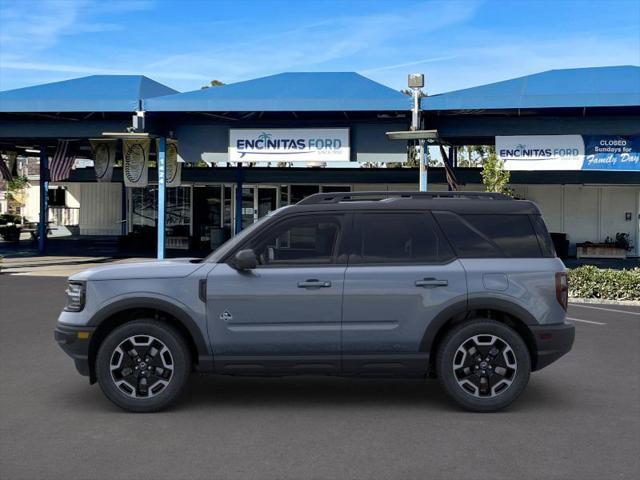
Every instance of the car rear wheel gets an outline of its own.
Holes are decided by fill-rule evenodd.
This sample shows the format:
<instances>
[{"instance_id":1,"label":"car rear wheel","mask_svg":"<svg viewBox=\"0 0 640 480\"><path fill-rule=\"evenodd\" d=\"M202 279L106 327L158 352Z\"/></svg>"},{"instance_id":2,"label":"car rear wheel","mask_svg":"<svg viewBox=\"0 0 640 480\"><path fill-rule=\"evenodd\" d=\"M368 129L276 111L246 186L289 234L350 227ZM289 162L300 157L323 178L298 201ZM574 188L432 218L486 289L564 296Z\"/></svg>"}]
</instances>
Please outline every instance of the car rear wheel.
<instances>
[{"instance_id":1,"label":"car rear wheel","mask_svg":"<svg viewBox=\"0 0 640 480\"><path fill-rule=\"evenodd\" d=\"M453 328L445 337L438 351L436 367L439 380L444 390L454 401L467 410L482 412L496 411L507 407L522 393L528 382L531 366L529 351L523 340L516 331L504 324L491 319L475 319L463 323Z\"/></svg>"},{"instance_id":2,"label":"car rear wheel","mask_svg":"<svg viewBox=\"0 0 640 480\"><path fill-rule=\"evenodd\" d=\"M116 405L130 412L152 412L164 409L174 401L183 389L191 369L191 361L188 348L182 336L172 327L164 323L148 319L142 319L127 323L115 329L108 335L100 346L96 360L96 371L98 383L106 396Z\"/></svg>"}]
</instances>

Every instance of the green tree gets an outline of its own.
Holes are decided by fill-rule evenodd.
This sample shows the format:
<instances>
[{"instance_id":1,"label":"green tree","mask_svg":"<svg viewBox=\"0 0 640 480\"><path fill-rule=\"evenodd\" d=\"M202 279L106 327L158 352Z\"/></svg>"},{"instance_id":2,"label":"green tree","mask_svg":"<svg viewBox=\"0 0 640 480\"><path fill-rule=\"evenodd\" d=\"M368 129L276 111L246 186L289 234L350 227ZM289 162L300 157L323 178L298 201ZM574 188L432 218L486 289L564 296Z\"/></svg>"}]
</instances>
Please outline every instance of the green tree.
<instances>
[{"instance_id":1,"label":"green tree","mask_svg":"<svg viewBox=\"0 0 640 480\"><path fill-rule=\"evenodd\" d=\"M489 154L483 164L483 168L481 173L484 186L486 191L489 192L501 193L513 196L513 191L508 186L510 179L510 172L504 169L504 162L498 158L494 152Z\"/></svg>"},{"instance_id":2,"label":"green tree","mask_svg":"<svg viewBox=\"0 0 640 480\"><path fill-rule=\"evenodd\" d=\"M211 81L209 85L205 85L200 88L203 89L207 89L207 88L223 86L226 84L216 79L215 79Z\"/></svg>"}]
</instances>

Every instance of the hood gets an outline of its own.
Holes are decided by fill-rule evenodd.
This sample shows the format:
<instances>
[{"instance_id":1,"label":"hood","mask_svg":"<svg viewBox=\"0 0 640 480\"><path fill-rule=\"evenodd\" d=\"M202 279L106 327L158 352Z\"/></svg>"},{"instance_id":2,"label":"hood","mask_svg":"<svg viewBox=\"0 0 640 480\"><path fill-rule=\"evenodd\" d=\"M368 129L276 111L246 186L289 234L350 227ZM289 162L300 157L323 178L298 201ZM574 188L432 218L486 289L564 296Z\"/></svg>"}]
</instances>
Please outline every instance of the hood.
<instances>
[{"instance_id":1,"label":"hood","mask_svg":"<svg viewBox=\"0 0 640 480\"><path fill-rule=\"evenodd\" d=\"M183 259L151 261L146 262L113 264L99 267L91 268L75 274L68 278L69 280L82 281L117 280L132 279L141 279L180 278L188 276L202 266L204 263L192 263L193 258L181 258Z\"/></svg>"}]
</instances>

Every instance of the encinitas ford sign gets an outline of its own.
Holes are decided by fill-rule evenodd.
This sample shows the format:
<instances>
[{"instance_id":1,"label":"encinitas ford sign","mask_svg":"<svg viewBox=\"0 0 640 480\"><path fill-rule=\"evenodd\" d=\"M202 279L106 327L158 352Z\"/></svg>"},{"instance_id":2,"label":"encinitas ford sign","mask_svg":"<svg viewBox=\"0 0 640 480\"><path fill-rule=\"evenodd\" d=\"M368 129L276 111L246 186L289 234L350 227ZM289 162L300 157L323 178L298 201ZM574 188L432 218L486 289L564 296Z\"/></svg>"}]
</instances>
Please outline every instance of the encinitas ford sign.
<instances>
[{"instance_id":1,"label":"encinitas ford sign","mask_svg":"<svg viewBox=\"0 0 640 480\"><path fill-rule=\"evenodd\" d=\"M509 170L601 170L640 171L640 136L616 136L606 135L602 136L592 135L587 136L575 135L541 135L539 136L496 136L496 154L505 164L505 168Z\"/></svg>"},{"instance_id":2,"label":"encinitas ford sign","mask_svg":"<svg viewBox=\"0 0 640 480\"><path fill-rule=\"evenodd\" d=\"M229 162L325 162L350 161L349 128L323 128L321 129L230 129L229 153Z\"/></svg>"},{"instance_id":3,"label":"encinitas ford sign","mask_svg":"<svg viewBox=\"0 0 640 480\"><path fill-rule=\"evenodd\" d=\"M584 159L584 143L581 135L541 135L537 136L496 136L496 153L499 158L504 161L506 170L580 170Z\"/></svg>"}]
</instances>

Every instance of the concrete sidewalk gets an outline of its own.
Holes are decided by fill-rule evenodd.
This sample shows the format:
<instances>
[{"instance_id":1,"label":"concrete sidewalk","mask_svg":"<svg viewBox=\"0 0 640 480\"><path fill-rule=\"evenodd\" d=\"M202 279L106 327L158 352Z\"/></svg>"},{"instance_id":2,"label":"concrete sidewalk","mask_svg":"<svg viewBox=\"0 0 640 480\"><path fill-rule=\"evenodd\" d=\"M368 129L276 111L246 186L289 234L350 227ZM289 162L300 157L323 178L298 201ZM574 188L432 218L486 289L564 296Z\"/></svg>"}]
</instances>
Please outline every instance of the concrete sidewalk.
<instances>
[{"instance_id":1,"label":"concrete sidewalk","mask_svg":"<svg viewBox=\"0 0 640 480\"><path fill-rule=\"evenodd\" d=\"M35 256L31 257L4 258L0 262L0 273L4 274L21 275L27 275L51 277L67 277L83 270L98 266L116 263L128 263L153 261L153 259L145 258L123 258L78 256Z\"/></svg>"}]
</instances>

